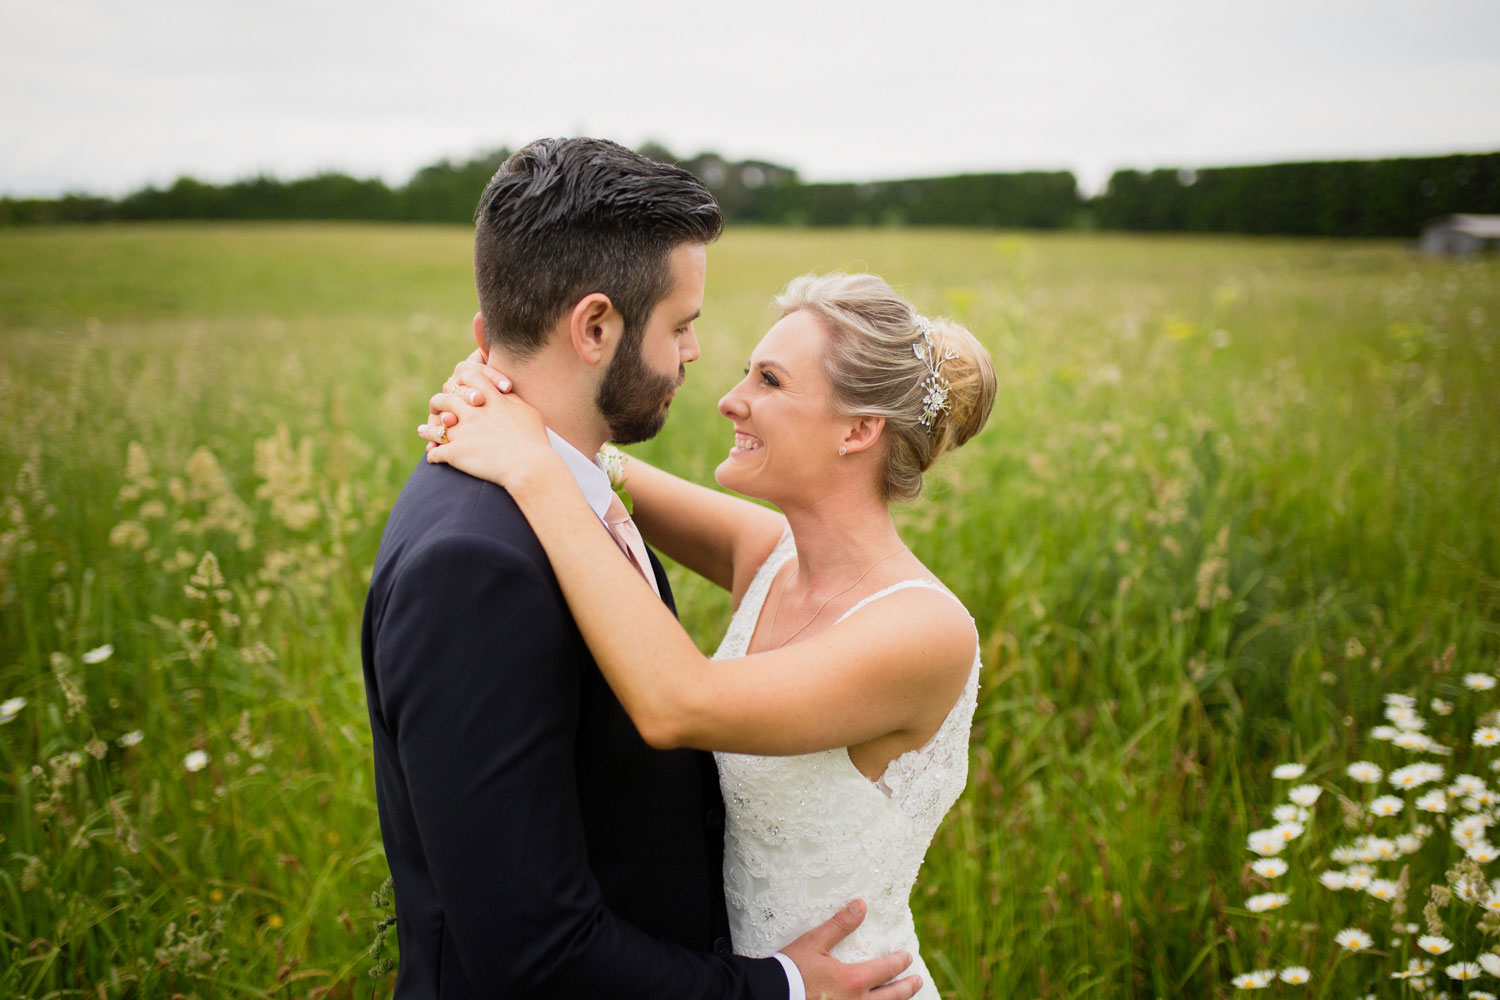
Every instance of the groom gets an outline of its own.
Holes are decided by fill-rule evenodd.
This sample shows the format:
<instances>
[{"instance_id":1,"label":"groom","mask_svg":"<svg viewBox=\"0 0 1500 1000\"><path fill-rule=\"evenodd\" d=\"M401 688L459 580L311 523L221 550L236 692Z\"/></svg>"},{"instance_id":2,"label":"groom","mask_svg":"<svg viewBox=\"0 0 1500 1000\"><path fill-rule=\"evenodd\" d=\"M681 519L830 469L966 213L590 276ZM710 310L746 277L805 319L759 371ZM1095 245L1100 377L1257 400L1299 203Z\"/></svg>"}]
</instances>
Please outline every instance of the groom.
<instances>
[{"instance_id":1,"label":"groom","mask_svg":"<svg viewBox=\"0 0 1500 1000\"><path fill-rule=\"evenodd\" d=\"M395 885L400 962L397 998L513 997L768 1000L857 997L905 1000L908 986L878 986L902 970L898 956L845 967L827 954L862 918L852 906L766 960L731 955L721 873L724 814L712 755L692 750L658 751L646 745L602 678L576 628L540 544L506 492L448 466L420 463L386 523L365 612L363 654L382 834ZM693 325L702 304L707 246L723 228L718 206L693 175L597 139L539 140L508 159L487 186L476 213L475 272L481 308L475 339L547 421L552 438L602 522L614 498L606 475L591 457L606 440L630 444L660 430L673 393L699 350ZM642 569L672 607L668 580L653 553Z\"/></svg>"}]
</instances>

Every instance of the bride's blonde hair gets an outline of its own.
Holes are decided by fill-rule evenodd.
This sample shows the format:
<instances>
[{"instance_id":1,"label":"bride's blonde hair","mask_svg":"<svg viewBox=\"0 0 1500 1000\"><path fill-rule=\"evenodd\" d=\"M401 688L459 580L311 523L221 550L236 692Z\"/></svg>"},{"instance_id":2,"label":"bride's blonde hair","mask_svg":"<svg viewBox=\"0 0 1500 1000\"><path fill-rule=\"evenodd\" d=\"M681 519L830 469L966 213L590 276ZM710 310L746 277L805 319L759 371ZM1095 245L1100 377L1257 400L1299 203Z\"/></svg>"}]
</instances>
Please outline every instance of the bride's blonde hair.
<instances>
[{"instance_id":1,"label":"bride's blonde hair","mask_svg":"<svg viewBox=\"0 0 1500 1000\"><path fill-rule=\"evenodd\" d=\"M933 357L944 360L937 371L947 383L947 407L922 423L932 371L912 347L923 342L923 319L886 281L874 275L833 272L821 276L807 275L792 280L775 302L782 316L804 310L819 318L827 339L823 364L832 384L835 410L842 416L872 415L884 417L888 447L884 486L887 499L905 503L921 493L924 473L941 454L965 443L985 425L996 398L996 380L990 355L969 331L948 319L928 320Z\"/></svg>"}]
</instances>

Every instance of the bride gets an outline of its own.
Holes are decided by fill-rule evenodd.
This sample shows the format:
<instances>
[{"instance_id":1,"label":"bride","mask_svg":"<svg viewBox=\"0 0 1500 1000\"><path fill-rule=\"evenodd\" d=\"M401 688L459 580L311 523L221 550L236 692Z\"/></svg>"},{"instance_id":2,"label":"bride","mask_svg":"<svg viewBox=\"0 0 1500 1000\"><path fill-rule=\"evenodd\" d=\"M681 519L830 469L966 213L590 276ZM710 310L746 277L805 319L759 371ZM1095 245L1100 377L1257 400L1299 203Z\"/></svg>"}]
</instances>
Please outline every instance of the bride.
<instances>
[{"instance_id":1,"label":"bride","mask_svg":"<svg viewBox=\"0 0 1500 1000\"><path fill-rule=\"evenodd\" d=\"M925 470L984 426L997 390L989 356L973 336L956 324L922 318L878 276L837 274L796 278L777 300L782 315L754 350L744 378L720 400L719 410L733 425L733 444L714 476L725 489L772 502L780 512L685 481L617 452L602 457L615 485L628 487L640 533L677 562L730 591L736 611L711 664L613 545L549 441L539 413L495 386L505 379L471 358L431 403L428 458L495 482L511 493L545 548L575 619L606 678L647 743L716 750L727 819L724 876L735 952L768 956L858 897L867 903L867 918L832 954L846 963L907 950L926 999L939 996L920 956L908 898L934 830L964 787L980 664L975 626L967 611L900 540L889 506L918 496Z\"/></svg>"}]
</instances>

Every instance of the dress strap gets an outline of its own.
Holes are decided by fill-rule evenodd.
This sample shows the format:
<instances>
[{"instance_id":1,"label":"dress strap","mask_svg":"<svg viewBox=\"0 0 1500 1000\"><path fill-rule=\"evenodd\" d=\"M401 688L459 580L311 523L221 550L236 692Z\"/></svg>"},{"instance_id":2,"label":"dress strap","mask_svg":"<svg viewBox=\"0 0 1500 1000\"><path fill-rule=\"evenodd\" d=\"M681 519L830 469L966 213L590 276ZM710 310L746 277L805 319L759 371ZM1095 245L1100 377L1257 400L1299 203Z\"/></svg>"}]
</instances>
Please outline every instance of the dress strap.
<instances>
[{"instance_id":1,"label":"dress strap","mask_svg":"<svg viewBox=\"0 0 1500 1000\"><path fill-rule=\"evenodd\" d=\"M945 587L933 580L924 578L915 578L901 581L884 588L860 600L841 615L835 624L842 621L871 603L898 591L914 587L932 590L944 594L959 604L968 615L967 609L957 597Z\"/></svg>"}]
</instances>

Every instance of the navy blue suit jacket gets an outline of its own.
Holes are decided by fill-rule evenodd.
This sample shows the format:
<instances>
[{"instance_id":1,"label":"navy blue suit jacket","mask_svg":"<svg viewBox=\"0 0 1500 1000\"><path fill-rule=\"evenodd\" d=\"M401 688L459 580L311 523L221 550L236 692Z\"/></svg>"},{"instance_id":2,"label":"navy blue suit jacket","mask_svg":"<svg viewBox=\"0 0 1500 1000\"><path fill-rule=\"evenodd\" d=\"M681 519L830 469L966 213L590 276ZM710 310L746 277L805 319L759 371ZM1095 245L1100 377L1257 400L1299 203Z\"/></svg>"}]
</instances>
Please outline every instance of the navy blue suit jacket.
<instances>
[{"instance_id":1,"label":"navy blue suit jacket","mask_svg":"<svg viewBox=\"0 0 1500 1000\"><path fill-rule=\"evenodd\" d=\"M394 882L400 959L396 993L398 998L593 998L786 1000L786 975L777 960L732 956L722 888L723 812L712 755L690 750L658 751L646 745L606 684L576 627L540 543L510 496L494 485L424 459L413 472L386 524L365 610L362 646L382 835ZM652 566L668 605L672 603L665 575L653 555Z\"/></svg>"}]
</instances>

